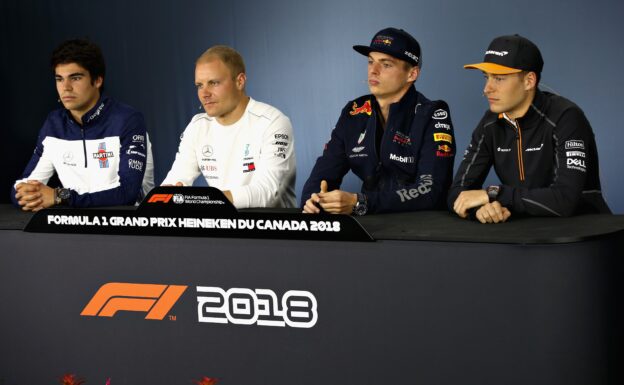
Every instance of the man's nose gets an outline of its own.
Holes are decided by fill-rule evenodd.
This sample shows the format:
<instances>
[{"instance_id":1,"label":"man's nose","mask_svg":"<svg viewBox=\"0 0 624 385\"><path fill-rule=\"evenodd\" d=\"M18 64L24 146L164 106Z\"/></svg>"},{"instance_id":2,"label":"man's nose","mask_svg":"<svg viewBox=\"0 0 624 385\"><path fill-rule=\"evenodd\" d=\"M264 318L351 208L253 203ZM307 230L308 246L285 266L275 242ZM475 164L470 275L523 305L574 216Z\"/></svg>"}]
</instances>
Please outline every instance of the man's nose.
<instances>
[{"instance_id":1,"label":"man's nose","mask_svg":"<svg viewBox=\"0 0 624 385\"><path fill-rule=\"evenodd\" d=\"M493 91L493 87L492 83L490 79L486 79L483 92L485 93L483 94L488 94L492 92Z\"/></svg>"},{"instance_id":2,"label":"man's nose","mask_svg":"<svg viewBox=\"0 0 624 385\"><path fill-rule=\"evenodd\" d=\"M72 86L70 80L68 79L64 79L62 82L62 88L67 91L72 90Z\"/></svg>"},{"instance_id":3,"label":"man's nose","mask_svg":"<svg viewBox=\"0 0 624 385\"><path fill-rule=\"evenodd\" d=\"M369 67L369 73L371 74L375 74L375 75L379 74L379 64L375 63L371 63Z\"/></svg>"}]
</instances>

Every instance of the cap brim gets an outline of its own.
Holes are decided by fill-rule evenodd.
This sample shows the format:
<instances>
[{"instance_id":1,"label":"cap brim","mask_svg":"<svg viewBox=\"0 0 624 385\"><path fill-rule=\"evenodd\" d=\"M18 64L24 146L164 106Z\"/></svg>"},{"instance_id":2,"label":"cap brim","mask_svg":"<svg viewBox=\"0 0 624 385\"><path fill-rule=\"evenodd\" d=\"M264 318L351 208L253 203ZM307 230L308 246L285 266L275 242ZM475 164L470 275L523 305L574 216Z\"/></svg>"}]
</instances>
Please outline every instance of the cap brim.
<instances>
[{"instance_id":1,"label":"cap brim","mask_svg":"<svg viewBox=\"0 0 624 385\"><path fill-rule=\"evenodd\" d=\"M504 66L494 63L485 62L481 63L463 65L465 69L478 69L485 72L495 74L501 75L506 74L510 74L522 72L522 70Z\"/></svg>"},{"instance_id":2,"label":"cap brim","mask_svg":"<svg viewBox=\"0 0 624 385\"><path fill-rule=\"evenodd\" d=\"M355 51L365 56L368 56L371 51L373 51L374 50L369 47L370 46L357 45L353 46L353 48Z\"/></svg>"},{"instance_id":3,"label":"cap brim","mask_svg":"<svg viewBox=\"0 0 624 385\"><path fill-rule=\"evenodd\" d=\"M371 52L378 52L386 54L395 58L406 62L415 66L419 63L410 58L397 56L397 53L389 49L385 49L384 47L377 47L373 48L368 46L358 45L352 47L357 52L363 55L368 57Z\"/></svg>"}]
</instances>

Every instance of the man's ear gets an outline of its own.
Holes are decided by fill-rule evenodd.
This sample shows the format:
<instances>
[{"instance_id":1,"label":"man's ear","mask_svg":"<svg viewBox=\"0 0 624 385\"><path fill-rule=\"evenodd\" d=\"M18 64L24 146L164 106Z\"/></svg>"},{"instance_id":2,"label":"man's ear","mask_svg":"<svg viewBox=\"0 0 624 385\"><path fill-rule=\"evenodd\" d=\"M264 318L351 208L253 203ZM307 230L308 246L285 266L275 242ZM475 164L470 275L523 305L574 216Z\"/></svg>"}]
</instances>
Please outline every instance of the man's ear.
<instances>
[{"instance_id":1,"label":"man's ear","mask_svg":"<svg viewBox=\"0 0 624 385\"><path fill-rule=\"evenodd\" d=\"M414 66L409 70L408 77L408 81L411 82L415 82L417 79L420 73L420 69L418 66Z\"/></svg>"},{"instance_id":2,"label":"man's ear","mask_svg":"<svg viewBox=\"0 0 624 385\"><path fill-rule=\"evenodd\" d=\"M524 87L526 91L536 88L537 84L537 77L536 73L531 71L527 73L524 77Z\"/></svg>"},{"instance_id":3,"label":"man's ear","mask_svg":"<svg viewBox=\"0 0 624 385\"><path fill-rule=\"evenodd\" d=\"M99 89L102 87L103 82L103 78L102 76L98 76L95 80L94 83L95 87Z\"/></svg>"},{"instance_id":4,"label":"man's ear","mask_svg":"<svg viewBox=\"0 0 624 385\"><path fill-rule=\"evenodd\" d=\"M246 82L246 74L244 73L239 73L235 80L237 89L241 91L244 90Z\"/></svg>"}]
</instances>

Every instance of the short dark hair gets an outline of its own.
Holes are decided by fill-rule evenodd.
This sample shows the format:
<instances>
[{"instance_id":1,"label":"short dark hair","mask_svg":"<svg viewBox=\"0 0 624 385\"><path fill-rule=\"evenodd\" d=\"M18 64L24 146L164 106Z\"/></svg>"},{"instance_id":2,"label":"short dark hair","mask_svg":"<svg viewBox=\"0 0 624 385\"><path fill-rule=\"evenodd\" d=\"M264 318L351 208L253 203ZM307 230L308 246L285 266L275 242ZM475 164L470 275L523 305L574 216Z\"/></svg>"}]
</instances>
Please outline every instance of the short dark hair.
<instances>
[{"instance_id":1,"label":"short dark hair","mask_svg":"<svg viewBox=\"0 0 624 385\"><path fill-rule=\"evenodd\" d=\"M75 63L86 69L89 73L92 83L99 77L105 78L105 63L103 55L98 45L86 39L72 39L62 42L53 52L51 58L51 65L53 73L59 64L64 64Z\"/></svg>"}]
</instances>

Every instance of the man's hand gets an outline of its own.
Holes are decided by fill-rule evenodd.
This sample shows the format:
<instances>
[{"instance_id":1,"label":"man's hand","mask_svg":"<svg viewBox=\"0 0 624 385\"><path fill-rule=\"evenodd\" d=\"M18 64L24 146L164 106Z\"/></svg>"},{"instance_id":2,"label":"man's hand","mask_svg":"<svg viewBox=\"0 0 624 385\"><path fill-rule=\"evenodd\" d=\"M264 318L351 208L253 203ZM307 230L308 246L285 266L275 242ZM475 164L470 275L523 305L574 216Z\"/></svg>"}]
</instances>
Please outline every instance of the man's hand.
<instances>
[{"instance_id":1,"label":"man's hand","mask_svg":"<svg viewBox=\"0 0 624 385\"><path fill-rule=\"evenodd\" d=\"M25 183L21 183L16 186L16 199L24 211L36 211L53 206L55 203L55 193L54 189L36 180L29 180Z\"/></svg>"},{"instance_id":2,"label":"man's hand","mask_svg":"<svg viewBox=\"0 0 624 385\"><path fill-rule=\"evenodd\" d=\"M334 214L350 214L353 212L353 208L357 202L357 194L347 192L340 190L334 190L330 192L323 192L323 190L318 194L319 204L326 212Z\"/></svg>"},{"instance_id":3,"label":"man's hand","mask_svg":"<svg viewBox=\"0 0 624 385\"><path fill-rule=\"evenodd\" d=\"M468 190L466 191L462 191L457 198L454 203L453 210L462 218L468 218L468 210L475 207L479 207L489 203L489 199L486 190Z\"/></svg>"},{"instance_id":4,"label":"man's hand","mask_svg":"<svg viewBox=\"0 0 624 385\"><path fill-rule=\"evenodd\" d=\"M507 221L511 215L511 212L507 208L502 206L498 201L493 201L495 202L485 204L477 210L476 214L476 218L482 223L501 223Z\"/></svg>"},{"instance_id":5,"label":"man's hand","mask_svg":"<svg viewBox=\"0 0 624 385\"><path fill-rule=\"evenodd\" d=\"M320 214L320 198L319 194L323 193L327 193L328 185L326 181L322 179L320 186L320 192L312 194L310 199L307 200L303 208L303 213L314 214Z\"/></svg>"},{"instance_id":6,"label":"man's hand","mask_svg":"<svg viewBox=\"0 0 624 385\"><path fill-rule=\"evenodd\" d=\"M224 190L222 191L225 197L233 204L233 197L231 191L227 190Z\"/></svg>"}]
</instances>

